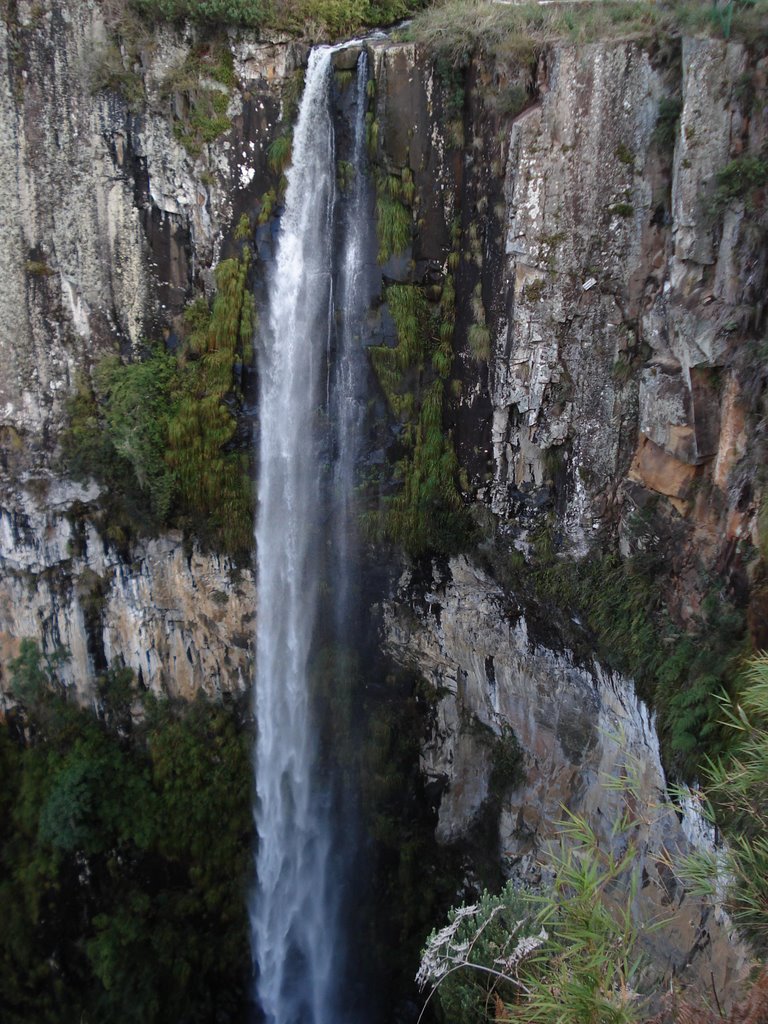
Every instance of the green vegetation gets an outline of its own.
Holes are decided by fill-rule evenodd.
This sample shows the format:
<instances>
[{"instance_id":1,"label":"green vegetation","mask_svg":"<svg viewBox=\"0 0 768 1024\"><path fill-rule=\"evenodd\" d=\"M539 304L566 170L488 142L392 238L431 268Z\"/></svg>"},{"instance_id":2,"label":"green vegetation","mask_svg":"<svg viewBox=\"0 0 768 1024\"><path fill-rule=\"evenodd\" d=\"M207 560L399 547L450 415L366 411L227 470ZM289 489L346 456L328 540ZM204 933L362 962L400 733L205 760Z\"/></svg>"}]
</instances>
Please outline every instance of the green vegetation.
<instances>
[{"instance_id":1,"label":"green vegetation","mask_svg":"<svg viewBox=\"0 0 768 1024\"><path fill-rule=\"evenodd\" d=\"M672 152L674 148L682 105L680 98L665 98L660 99L656 124L653 135L653 139L663 151Z\"/></svg>"},{"instance_id":2,"label":"green vegetation","mask_svg":"<svg viewBox=\"0 0 768 1024\"><path fill-rule=\"evenodd\" d=\"M471 324L468 330L468 342L473 355L478 361L486 362L490 359L491 353L491 335L487 326L484 322Z\"/></svg>"},{"instance_id":3,"label":"green vegetation","mask_svg":"<svg viewBox=\"0 0 768 1024\"><path fill-rule=\"evenodd\" d=\"M743 200L749 209L751 206L751 192L768 184L768 161L753 155L744 155L733 160L716 175L717 188L711 204L715 211L723 211L731 202Z\"/></svg>"},{"instance_id":4,"label":"green vegetation","mask_svg":"<svg viewBox=\"0 0 768 1024\"><path fill-rule=\"evenodd\" d=\"M397 329L398 342L395 347L377 346L369 350L375 371L393 413L399 419L409 416L413 409L413 395L403 389L403 379L409 368L422 366L429 347L430 307L421 289L414 285L392 285L387 289L386 300Z\"/></svg>"},{"instance_id":5,"label":"green vegetation","mask_svg":"<svg viewBox=\"0 0 768 1024\"><path fill-rule=\"evenodd\" d=\"M157 348L141 362L124 364L116 357L105 358L94 373L93 386L83 380L69 405L70 425L61 442L69 473L76 479L94 478L104 486L109 537L117 542L134 532L152 532L169 523L185 528L202 541L243 558L250 550L252 541L252 491L249 456L235 447L236 420L229 400L235 389L235 368L241 360L250 360L254 317L253 300L247 285L250 250L244 245L242 258L223 261L216 269L217 292L211 308L200 298L187 310L187 342L176 356Z\"/></svg>"},{"instance_id":6,"label":"green vegetation","mask_svg":"<svg viewBox=\"0 0 768 1024\"><path fill-rule=\"evenodd\" d=\"M305 79L305 69L300 67L286 80L283 87L281 121L287 125L292 124L298 113L301 96L303 92Z\"/></svg>"},{"instance_id":7,"label":"green vegetation","mask_svg":"<svg viewBox=\"0 0 768 1024\"><path fill-rule=\"evenodd\" d=\"M683 864L682 872L701 894L719 898L724 880L726 885L726 906L739 930L747 937L760 957L768 957L768 657L764 654L748 662L739 699L722 697L720 711L724 726L731 737L727 755L707 760L704 765L704 790L710 802L704 806L710 821L722 829L727 840L727 848L711 854L692 857Z\"/></svg>"},{"instance_id":8,"label":"green vegetation","mask_svg":"<svg viewBox=\"0 0 768 1024\"><path fill-rule=\"evenodd\" d=\"M524 781L523 758L522 749L512 728L505 724L498 736L494 735L494 739L491 751L491 773L489 781L489 791L492 797L501 797Z\"/></svg>"},{"instance_id":9,"label":"green vegetation","mask_svg":"<svg viewBox=\"0 0 768 1024\"><path fill-rule=\"evenodd\" d=\"M612 372L613 376L619 383L624 384L630 380L633 374L634 370L632 359L625 353L620 353L613 365Z\"/></svg>"},{"instance_id":10,"label":"green vegetation","mask_svg":"<svg viewBox=\"0 0 768 1024\"><path fill-rule=\"evenodd\" d=\"M250 240L252 233L252 229L248 213L243 212L235 228L233 236L235 241L246 241ZM188 322L193 322L197 315L192 307L188 310L187 317ZM207 304L202 300L196 300L198 305L197 308L202 312L207 312Z\"/></svg>"},{"instance_id":11,"label":"green vegetation","mask_svg":"<svg viewBox=\"0 0 768 1024\"><path fill-rule=\"evenodd\" d=\"M268 163L271 171L278 176L282 175L291 162L292 154L292 131L287 131L273 140L268 149Z\"/></svg>"},{"instance_id":12,"label":"green vegetation","mask_svg":"<svg viewBox=\"0 0 768 1024\"><path fill-rule=\"evenodd\" d=\"M428 937L417 980L439 1001L445 1019L479 1024L490 1019L542 1024L633 1024L648 1019L648 988L653 979L637 950L640 932L664 926L664 921L642 922L632 917L639 870L632 775L634 766L628 765L624 814L614 827L608 852L601 848L593 831L582 819L571 816L562 824L562 843L552 859L555 881L541 892L520 891L510 882L496 897L485 893L477 904L451 909L446 926ZM741 934L749 939L756 954L764 959L768 949L768 656L762 655L749 662L738 703L724 697L721 706L724 727L730 733L729 754L706 762L704 812L724 831L726 847L667 861L667 866L697 894L725 904ZM728 1021L757 1020L764 1005L765 971L753 990L758 999L745 1003L728 1017ZM709 1012L688 997L670 1018L679 1022L727 1019ZM675 808L665 801L658 812L668 813Z\"/></svg>"},{"instance_id":13,"label":"green vegetation","mask_svg":"<svg viewBox=\"0 0 768 1024\"><path fill-rule=\"evenodd\" d=\"M655 3L650 0L600 0L590 3L543 6L530 2L503 6L488 0L445 0L432 5L415 17L408 31L409 37L423 43L455 67L466 66L471 52L482 52L497 59L528 60L545 46L558 41L584 43L602 40L666 41L685 32L737 38L761 47L768 45L768 0L730 4L730 20L727 26L722 22L720 6L688 0L681 2Z\"/></svg>"},{"instance_id":14,"label":"green vegetation","mask_svg":"<svg viewBox=\"0 0 768 1024\"><path fill-rule=\"evenodd\" d=\"M188 337L189 360L180 367L174 410L168 425L168 462L175 472L184 513L191 518L195 534L204 538L211 533L220 538L226 550L241 553L249 551L252 543L252 485L249 474L249 455L231 448L236 428L236 420L225 400L233 388L233 371L238 360L250 361L255 315L253 299L247 284L250 250L244 246L242 258L223 261L216 269L217 290L208 322L197 326Z\"/></svg>"},{"instance_id":15,"label":"green vegetation","mask_svg":"<svg viewBox=\"0 0 768 1024\"><path fill-rule=\"evenodd\" d=\"M398 342L395 347L378 346L369 349L375 371L393 413L403 426L402 441L405 453L398 466L403 488L387 502L382 531L414 557L432 551L452 552L465 547L470 533L468 516L457 487L458 464L452 442L443 430L442 417L444 391L452 360L451 331L441 330L437 311L432 310L422 290L414 285L391 285L386 292L387 302L396 326ZM443 292L452 295L452 280L447 277Z\"/></svg>"},{"instance_id":16,"label":"green vegetation","mask_svg":"<svg viewBox=\"0 0 768 1024\"><path fill-rule=\"evenodd\" d=\"M261 0L133 0L133 5L140 15L157 22L167 21L179 23L188 20L198 23L220 25L237 24L250 27L257 27L265 20L267 5Z\"/></svg>"},{"instance_id":17,"label":"green vegetation","mask_svg":"<svg viewBox=\"0 0 768 1024\"><path fill-rule=\"evenodd\" d=\"M376 217L379 242L379 249L378 258L380 263L385 263L391 256L403 253L411 242L413 230L411 213L401 202L384 195L378 195L376 202Z\"/></svg>"},{"instance_id":18,"label":"green vegetation","mask_svg":"<svg viewBox=\"0 0 768 1024\"><path fill-rule=\"evenodd\" d=\"M511 84L497 94L493 93L483 94L483 101L486 106L502 117L514 118L523 111L530 102L531 98L526 88L519 84Z\"/></svg>"},{"instance_id":19,"label":"green vegetation","mask_svg":"<svg viewBox=\"0 0 768 1024\"><path fill-rule=\"evenodd\" d=\"M345 91L353 81L353 74L352 70L336 70L334 73L334 81L341 92Z\"/></svg>"},{"instance_id":20,"label":"green vegetation","mask_svg":"<svg viewBox=\"0 0 768 1024\"><path fill-rule=\"evenodd\" d=\"M470 349L475 359L481 362L487 362L490 358L492 353L491 342L491 333L486 322L485 306L482 294L482 283L478 281L473 291L471 306L474 322L468 327L467 338ZM475 261L478 268L482 268L482 256L478 237L471 229L470 234L470 250L475 257Z\"/></svg>"},{"instance_id":21,"label":"green vegetation","mask_svg":"<svg viewBox=\"0 0 768 1024\"><path fill-rule=\"evenodd\" d=\"M413 219L411 209L414 197L414 187L411 172L406 167L400 175L392 173L379 173L376 177L376 219L379 244L378 261L383 264L392 256L402 254L411 243L413 234Z\"/></svg>"},{"instance_id":22,"label":"green vegetation","mask_svg":"<svg viewBox=\"0 0 768 1024\"><path fill-rule=\"evenodd\" d=\"M263 194L260 201L260 210L257 220L258 224L262 225L267 223L273 215L278 202L277 192L273 187Z\"/></svg>"},{"instance_id":23,"label":"green vegetation","mask_svg":"<svg viewBox=\"0 0 768 1024\"><path fill-rule=\"evenodd\" d=\"M580 561L557 556L555 540L546 526L535 535L529 563L486 546L482 553L499 579L517 593L563 614L563 627L572 634L570 640L578 654L587 658L597 655L604 665L634 677L641 695L657 710L666 768L688 779L695 777L705 755L721 752L727 737L722 730L718 695L723 689L733 693L742 659L749 651L744 614L716 589L711 590L688 634L675 626L661 596L668 568L649 554L625 560L615 554L591 555ZM571 619L575 615L580 627L574 630Z\"/></svg>"},{"instance_id":24,"label":"green vegetation","mask_svg":"<svg viewBox=\"0 0 768 1024\"><path fill-rule=\"evenodd\" d=\"M644 1003L637 991L643 965L637 951L639 929L631 915L637 880L632 871L637 853L629 817L620 820L615 827L616 852L602 850L594 833L583 820L572 817L562 824L562 844L553 857L554 881L542 894L517 890L510 881L497 897L485 892L477 904L455 908L448 914L448 925L428 938L417 979L423 989L429 983L441 1006L445 1020L482 1024L489 1019L519 1021L529 1024L626 1024L641 1020ZM623 892L620 901L611 898L617 887Z\"/></svg>"},{"instance_id":25,"label":"green vegetation","mask_svg":"<svg viewBox=\"0 0 768 1024\"><path fill-rule=\"evenodd\" d=\"M445 118L449 120L462 114L466 99L465 78L463 69L456 66L442 55L438 55L435 61L435 71L442 86L445 94L444 99L445 106L444 113Z\"/></svg>"},{"instance_id":26,"label":"green vegetation","mask_svg":"<svg viewBox=\"0 0 768 1024\"><path fill-rule=\"evenodd\" d=\"M184 119L174 121L173 128L174 136L184 147L190 155L197 156L202 152L203 146L211 143L231 128L231 122L226 114L229 102L227 94L212 90L198 90L191 102L189 114Z\"/></svg>"},{"instance_id":27,"label":"green vegetation","mask_svg":"<svg viewBox=\"0 0 768 1024\"><path fill-rule=\"evenodd\" d=\"M20 704L0 725L1 814L0 819L0 1004L7 1024L116 1021L129 1023L240 1021L248 997L249 967L245 889L251 862L251 772L248 740L231 711L199 701L185 706L138 692L131 671L113 666L99 682L98 714L67 701L58 673L62 656L45 658L31 641L22 641L20 656L9 665L12 686Z\"/></svg>"},{"instance_id":28,"label":"green vegetation","mask_svg":"<svg viewBox=\"0 0 768 1024\"><path fill-rule=\"evenodd\" d=\"M138 112L142 107L146 99L143 76L135 70L131 54L124 54L118 45L112 43L104 45L95 51L91 73L91 86L94 92L105 90L113 92L122 97L131 112Z\"/></svg>"},{"instance_id":29,"label":"green vegetation","mask_svg":"<svg viewBox=\"0 0 768 1024\"><path fill-rule=\"evenodd\" d=\"M192 156L200 155L204 145L208 145L230 129L231 122L226 113L230 99L227 94L211 90L199 90L192 102L190 113L186 119L174 122L173 131L176 138Z\"/></svg>"},{"instance_id":30,"label":"green vegetation","mask_svg":"<svg viewBox=\"0 0 768 1024\"><path fill-rule=\"evenodd\" d=\"M176 370L175 359L158 348L145 362L123 365L117 356L108 357L99 364L94 375L96 390L101 400L106 438L109 442L108 458L114 453L121 462L127 463L139 489L149 498L152 515L160 523L169 515L174 483L173 475L165 460L171 386Z\"/></svg>"},{"instance_id":31,"label":"green vegetation","mask_svg":"<svg viewBox=\"0 0 768 1024\"><path fill-rule=\"evenodd\" d=\"M757 97L755 86L754 74L751 70L745 72L737 78L733 85L732 94L733 98L739 105L745 115L751 114L756 105ZM762 109L762 101L761 99L759 109Z\"/></svg>"},{"instance_id":32,"label":"green vegetation","mask_svg":"<svg viewBox=\"0 0 768 1024\"><path fill-rule=\"evenodd\" d=\"M344 160L337 160L337 184L340 191L344 193L348 193L354 183L355 177L355 168L353 164Z\"/></svg>"},{"instance_id":33,"label":"green vegetation","mask_svg":"<svg viewBox=\"0 0 768 1024\"><path fill-rule=\"evenodd\" d=\"M378 142L379 126L374 116L373 111L368 111L365 116L366 134L366 146L368 154L374 160L377 154Z\"/></svg>"},{"instance_id":34,"label":"green vegetation","mask_svg":"<svg viewBox=\"0 0 768 1024\"><path fill-rule=\"evenodd\" d=\"M631 218L634 213L634 209L633 205L627 202L618 202L610 206L608 212L613 215L626 219Z\"/></svg>"},{"instance_id":35,"label":"green vegetation","mask_svg":"<svg viewBox=\"0 0 768 1024\"><path fill-rule=\"evenodd\" d=\"M196 47L175 67L170 70L160 86L160 95L168 101L173 97L182 97L182 103L173 103L173 131L175 136L193 157L199 155L205 145L210 144L231 128L231 122L227 115L230 93L237 85L232 54L226 40L216 40L211 44Z\"/></svg>"},{"instance_id":36,"label":"green vegetation","mask_svg":"<svg viewBox=\"0 0 768 1024\"><path fill-rule=\"evenodd\" d=\"M25 264L25 269L26 273L34 277L47 277L53 275L55 272L48 264L45 260L28 260Z\"/></svg>"},{"instance_id":37,"label":"green vegetation","mask_svg":"<svg viewBox=\"0 0 768 1024\"><path fill-rule=\"evenodd\" d=\"M544 278L538 278L529 282L523 287L521 295L523 301L533 304L538 303L542 298L546 287Z\"/></svg>"},{"instance_id":38,"label":"green vegetation","mask_svg":"<svg viewBox=\"0 0 768 1024\"><path fill-rule=\"evenodd\" d=\"M362 27L391 24L405 17L423 5L423 0L132 0L133 5L140 14L154 21L166 21L181 23L188 20L196 23L221 26L234 25L304 35L340 38L347 37Z\"/></svg>"},{"instance_id":39,"label":"green vegetation","mask_svg":"<svg viewBox=\"0 0 768 1024\"><path fill-rule=\"evenodd\" d=\"M501 1001L504 995L511 999L511 985L498 975L497 962L510 954L520 939L529 938L535 933L530 906L523 895L516 891L513 883L509 882L497 896L484 891L477 903L453 908L448 913L446 927L431 932L422 953L422 961L417 980L421 988L432 985L445 1021L460 1021L464 1024L485 1024L490 1019L497 1019Z\"/></svg>"}]
</instances>

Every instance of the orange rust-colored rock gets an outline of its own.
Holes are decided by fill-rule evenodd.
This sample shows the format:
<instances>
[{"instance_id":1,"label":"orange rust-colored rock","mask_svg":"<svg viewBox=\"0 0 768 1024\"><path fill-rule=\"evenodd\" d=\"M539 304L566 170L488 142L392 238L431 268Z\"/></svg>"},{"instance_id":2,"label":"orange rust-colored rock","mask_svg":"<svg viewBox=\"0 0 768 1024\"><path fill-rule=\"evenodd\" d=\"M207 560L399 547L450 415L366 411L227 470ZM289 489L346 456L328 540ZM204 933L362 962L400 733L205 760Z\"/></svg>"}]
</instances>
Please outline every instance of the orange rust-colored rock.
<instances>
[{"instance_id":1,"label":"orange rust-colored rock","mask_svg":"<svg viewBox=\"0 0 768 1024\"><path fill-rule=\"evenodd\" d=\"M647 437L642 434L628 475L630 480L637 482L657 493L676 499L685 499L689 496L692 485L697 475L697 467L682 462L666 452Z\"/></svg>"},{"instance_id":2,"label":"orange rust-colored rock","mask_svg":"<svg viewBox=\"0 0 768 1024\"><path fill-rule=\"evenodd\" d=\"M730 377L722 401L721 414L720 435L713 473L714 482L721 489L725 489L732 469L745 453L747 441L745 415L744 410L740 402L740 391L735 377Z\"/></svg>"}]
</instances>

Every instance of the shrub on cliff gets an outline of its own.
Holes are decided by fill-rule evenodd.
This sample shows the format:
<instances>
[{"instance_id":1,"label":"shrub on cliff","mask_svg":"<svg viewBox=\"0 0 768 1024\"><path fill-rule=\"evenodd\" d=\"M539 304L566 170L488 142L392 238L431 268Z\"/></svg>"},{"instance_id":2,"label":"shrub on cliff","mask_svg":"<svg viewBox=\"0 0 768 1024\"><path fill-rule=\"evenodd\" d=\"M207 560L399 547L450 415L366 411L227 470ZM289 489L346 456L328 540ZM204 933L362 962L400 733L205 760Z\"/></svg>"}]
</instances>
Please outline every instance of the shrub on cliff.
<instances>
[{"instance_id":1,"label":"shrub on cliff","mask_svg":"<svg viewBox=\"0 0 768 1024\"><path fill-rule=\"evenodd\" d=\"M682 871L702 894L714 897L721 895L724 887L726 905L735 923L762 957L768 957L768 655L764 654L751 659L744 676L744 687L737 698L721 697L721 717L733 739L727 756L706 760L703 769L705 791L709 799L704 808L710 820L722 829L727 845L724 850L689 859L682 866Z\"/></svg>"},{"instance_id":2,"label":"shrub on cliff","mask_svg":"<svg viewBox=\"0 0 768 1024\"><path fill-rule=\"evenodd\" d=\"M107 433L117 457L127 462L140 489L148 495L153 515L161 522L168 517L174 488L174 478L165 461L165 452L170 400L170 389L176 367L174 357L157 349L147 361L123 365L117 357L109 357L100 363L95 378L102 405Z\"/></svg>"},{"instance_id":3,"label":"shrub on cliff","mask_svg":"<svg viewBox=\"0 0 768 1024\"><path fill-rule=\"evenodd\" d=\"M623 821L617 830L625 833L625 842L616 844L623 853L603 852L586 821L570 817L563 827L564 842L554 859L553 883L544 893L519 892L510 881L498 896L484 895L478 904L450 911L448 925L428 938L417 980L422 988L430 982L446 1019L475 1024L494 1019L540 1024L630 1024L640 1019L643 1002L637 990L642 965L637 952L638 928L631 915L631 897L620 907L615 890L630 877L629 887L633 896L637 877L632 865L637 853L630 829Z\"/></svg>"},{"instance_id":4,"label":"shrub on cliff","mask_svg":"<svg viewBox=\"0 0 768 1024\"><path fill-rule=\"evenodd\" d=\"M107 357L94 369L93 384L83 377L69 404L70 423L61 440L66 470L76 479L96 479L103 487L110 539L135 532L154 532L167 525L181 526L197 540L238 557L246 557L252 545L252 489L249 452L238 451L234 439L238 422L232 411L242 362L250 360L255 315L253 298L248 287L249 249L244 245L242 258L222 261L216 269L217 292L211 308L204 299L193 304L188 312L186 344L174 355L157 346L143 359L124 364L117 356Z\"/></svg>"}]
</instances>

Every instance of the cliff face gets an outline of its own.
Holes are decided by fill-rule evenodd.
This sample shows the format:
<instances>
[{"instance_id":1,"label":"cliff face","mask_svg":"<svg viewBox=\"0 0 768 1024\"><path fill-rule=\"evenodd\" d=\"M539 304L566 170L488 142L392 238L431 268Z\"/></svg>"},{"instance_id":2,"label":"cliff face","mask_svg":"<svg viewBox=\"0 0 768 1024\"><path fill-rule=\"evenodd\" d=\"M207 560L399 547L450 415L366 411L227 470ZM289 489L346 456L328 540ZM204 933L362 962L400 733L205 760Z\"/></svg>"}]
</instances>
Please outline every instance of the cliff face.
<instances>
[{"instance_id":1,"label":"cliff face","mask_svg":"<svg viewBox=\"0 0 768 1024\"><path fill-rule=\"evenodd\" d=\"M715 174L764 145L768 113L747 99L765 85L766 68L737 43L691 38L661 54L632 43L547 46L540 55L471 63L458 101L454 79L415 45L379 39L368 44L376 87L370 149L373 172L413 182L413 240L401 253L384 253L383 280L443 289L450 273L455 291L454 360L444 420L459 457L464 497L507 544L525 552L545 517L564 555L582 555L612 533L625 556L655 545L676 568L667 598L681 624L695 616L712 573L751 608L754 637L761 637L757 467L763 442L755 424L764 374L755 340L762 325L766 264L762 194L748 187L725 194ZM0 639L5 661L25 635L71 650L70 679L90 680L115 657L134 667L148 686L184 695L243 691L250 678L254 587L251 572L169 535L122 544L98 528L99 488L68 482L58 449L67 399L104 353L138 354L143 340L174 339L184 305L197 292L208 291L239 214L255 210L269 182L267 151L306 48L233 34L204 42L193 31L151 33L122 25L119 46L102 5L74 2L55 8L21 1L0 27L0 196L5 228L0 260L0 442L3 457ZM619 798L598 785L624 748L641 767L643 800L652 805L663 782L654 728L629 681L584 658L578 663L544 608L531 618L470 558L404 578L386 606L384 642L390 656L433 682L438 699L422 762L439 802L439 832L446 842L465 836L492 798L500 848L510 869L541 847L562 804L610 827ZM491 793L495 754L511 728L523 751L524 784ZM684 839L668 814L646 830L647 850ZM393 336L384 305L371 314L377 336ZM257 233L257 250L268 256L272 230L267 216ZM200 127L203 108L220 119L210 136ZM684 955L701 939L691 932L677 942ZM647 870L665 887L649 852ZM216 71L220 51L232 76Z\"/></svg>"},{"instance_id":2,"label":"cliff face","mask_svg":"<svg viewBox=\"0 0 768 1024\"><path fill-rule=\"evenodd\" d=\"M664 927L643 942L655 965L674 975L693 964L691 975L713 979L718 991L729 999L738 988L746 951L731 946L713 909L688 896L668 864L706 840L693 798L681 821L668 801L655 728L647 709L635 696L631 682L596 665L579 664L569 650L553 649L536 638L536 631L495 582L464 558L457 558L425 584L404 576L394 601L385 609L387 647L393 658L428 680L436 694L421 766L438 809L437 836L444 843L463 842L477 830L496 839L496 852L505 874L535 886L543 881L541 865L559 831L557 824L571 814L589 822L603 848L621 856L629 839L636 846L638 875L643 881L634 896L633 910L641 920L665 921ZM617 824L629 812L630 832L617 830Z\"/></svg>"},{"instance_id":3,"label":"cliff face","mask_svg":"<svg viewBox=\"0 0 768 1024\"><path fill-rule=\"evenodd\" d=\"M86 681L116 656L141 673L145 685L185 695L243 690L248 684L254 592L250 570L236 570L225 558L185 550L179 535L134 543L129 551L93 528L93 514L100 504L97 487L78 487L61 478L59 435L66 422L65 402L104 354L135 352L171 332L195 285L210 290L225 230L242 207L253 207L280 101L280 84L294 72L300 47L243 41L233 46L232 60L241 87L229 90L212 78L197 86L227 95L226 117L233 128L199 151L178 141L194 112L195 95L172 90L197 40L191 35L136 30L116 48L105 8L85 3L52 7L21 3L0 26L2 161L0 193L4 219L4 243L0 266L5 283L0 314L0 431L3 465L2 623L3 661L14 653L19 637L36 636L49 648L63 643L73 655L65 676ZM121 91L99 88L106 80Z\"/></svg>"},{"instance_id":4,"label":"cliff face","mask_svg":"<svg viewBox=\"0 0 768 1024\"><path fill-rule=\"evenodd\" d=\"M748 341L759 326L765 269L761 211L749 191L715 210L716 172L744 153L758 153L765 137L765 115L744 99L766 75L740 44L695 38L664 59L630 43L548 47L540 59L471 66L462 110L429 59L411 44L373 43L378 140L372 160L381 171L414 174L419 228L412 247L383 266L386 280L438 279L445 273L454 222L461 230L455 279L459 381L447 417L472 494L513 531L544 509L553 509L567 550L582 554L603 525L618 523L625 553L632 550L636 513L653 506L655 530L684 537L677 551L682 613L695 612L701 594L693 562L745 575L738 543L758 543L748 416L760 367ZM244 210L258 208L283 93L303 57L301 46L229 37L236 87L222 85L204 61L195 69L203 89L226 96L224 130L211 142L188 145L196 99L180 71L202 44L193 34L123 32L118 52L101 7L79 3L55 10L20 3L2 29L3 204L6 230L2 258L2 436L9 514L35 505L35 473L57 469L57 439L76 380L109 351L131 351L171 330L195 287L212 288L212 271L234 219ZM477 322L488 331L488 362L474 356L466 337ZM664 103L680 111L662 132Z\"/></svg>"},{"instance_id":5,"label":"cliff face","mask_svg":"<svg viewBox=\"0 0 768 1024\"><path fill-rule=\"evenodd\" d=\"M653 501L659 510L659 527L680 525L692 550L711 565L737 540L757 540L746 418L754 398L741 392L763 378L759 357L749 349L760 328L765 277L764 214L751 189L719 206L716 174L742 155L759 152L766 134L765 115L743 98L765 78L764 62L752 63L742 44L686 38L679 52L661 58L632 43L550 47L539 61L470 67L460 151L433 65L414 52L393 46L381 49L377 74L387 84L380 96L384 164L414 168L423 223L413 254L416 260L445 266L447 243L444 221L461 216L462 250L456 276L463 390L454 414L460 461L471 469L478 497L508 525L521 522L542 507L553 507L571 553L583 553L600 527L618 520L624 546L630 550L632 516ZM466 342L467 327L484 319L490 329L488 371ZM525 108L516 118L503 111L511 102Z\"/></svg>"},{"instance_id":6,"label":"cliff face","mask_svg":"<svg viewBox=\"0 0 768 1024\"><path fill-rule=\"evenodd\" d=\"M72 510L96 499L95 490L36 477L35 500L21 487L17 493L18 506L3 509L0 530L3 545L2 616L0 651L4 665L18 653L19 639L33 637L49 652L62 645L72 656L60 669L63 683L79 688L84 699L96 698L95 677L116 659L132 668L143 686L190 699L201 691L213 699L227 692L246 693L251 679L252 633L255 610L255 590L251 571L234 569L223 557L187 549L178 533L136 544L129 552L106 543L88 520L75 518Z\"/></svg>"},{"instance_id":7,"label":"cliff face","mask_svg":"<svg viewBox=\"0 0 768 1024\"><path fill-rule=\"evenodd\" d=\"M563 558L602 552L610 534L626 557L656 550L672 569L666 600L681 624L696 617L713 578L748 606L753 638L761 636L760 500L758 403L765 376L755 342L761 329L766 275L765 216L760 194L749 189L724 201L721 171L763 146L766 117L743 100L746 84L762 82L766 70L738 44L687 38L678 53L661 57L631 43L552 48L529 65L476 62L468 71L460 154L431 64L394 46L379 53L383 163L414 167L424 224L413 252L417 267L445 265L446 225L459 215L463 242L455 271L461 388L449 417L460 460L507 545L528 553L545 516ZM569 622L565 637L548 607L518 602L470 561L454 560L425 577L405 575L385 617L387 645L393 657L433 682L436 699L431 732L421 759L439 808L438 832L446 842L468 835L489 814L508 872L526 874L530 856L544 848L563 809L586 816L608 844L626 795L605 787L607 778L634 776L642 806L653 808L664 785L655 728L630 681L567 649L585 624ZM673 901L657 851L687 845L678 822L668 813L647 818L641 828L646 888L639 899ZM678 930L662 954L678 966L710 937L706 911L687 905L692 931ZM498 764L511 726L523 750L522 779L499 786ZM472 350L472 323L489 327L488 366ZM733 967L720 948L713 956L720 984L726 984ZM524 109L511 119L502 112L505 93ZM405 126L426 116L427 130L408 132ZM420 68L406 82L399 61Z\"/></svg>"}]
</instances>

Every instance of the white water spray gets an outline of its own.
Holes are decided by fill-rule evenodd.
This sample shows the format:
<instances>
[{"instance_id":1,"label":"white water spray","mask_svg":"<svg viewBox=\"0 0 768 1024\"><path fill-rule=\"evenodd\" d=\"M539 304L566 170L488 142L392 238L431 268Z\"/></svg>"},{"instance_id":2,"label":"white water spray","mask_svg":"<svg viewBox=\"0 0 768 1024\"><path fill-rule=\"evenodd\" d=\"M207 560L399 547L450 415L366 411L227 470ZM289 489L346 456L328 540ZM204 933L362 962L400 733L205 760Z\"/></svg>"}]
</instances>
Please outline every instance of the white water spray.
<instances>
[{"instance_id":1,"label":"white water spray","mask_svg":"<svg viewBox=\"0 0 768 1024\"><path fill-rule=\"evenodd\" d=\"M322 410L327 401L325 372L334 325L333 264L335 173L334 135L329 100L332 47L311 52L293 144L293 153L275 261L269 283L268 313L259 338L259 482L256 532L258 584L255 705L257 732L254 770L256 782L257 881L250 908L252 948L256 978L256 1000L268 1024L338 1024L339 941L336 926L340 901L333 869L332 796L315 776L316 746L309 691L310 657L317 616L318 590L326 542L320 509L323 490L321 456ZM350 272L346 263L340 290L348 297ZM340 386L337 373L330 382L333 390Z\"/></svg>"}]
</instances>

